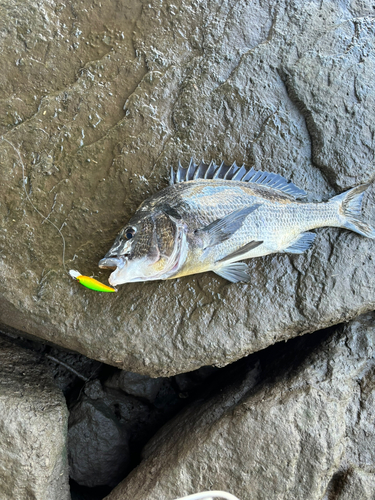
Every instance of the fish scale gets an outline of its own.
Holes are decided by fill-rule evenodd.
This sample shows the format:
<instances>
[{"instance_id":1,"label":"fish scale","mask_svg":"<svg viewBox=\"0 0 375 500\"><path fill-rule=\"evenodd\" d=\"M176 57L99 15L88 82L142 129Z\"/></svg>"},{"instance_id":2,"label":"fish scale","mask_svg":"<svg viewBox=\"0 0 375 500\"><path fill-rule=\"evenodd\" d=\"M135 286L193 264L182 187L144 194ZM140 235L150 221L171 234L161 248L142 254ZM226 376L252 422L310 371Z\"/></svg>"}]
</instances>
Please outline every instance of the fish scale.
<instances>
[{"instance_id":1,"label":"fish scale","mask_svg":"<svg viewBox=\"0 0 375 500\"><path fill-rule=\"evenodd\" d=\"M363 236L375 238L375 230L361 219L361 205L366 185L358 186L323 203L307 203L297 199L307 195L304 191L277 174L246 169L235 164L218 166L213 162L206 164L202 162L197 166L192 160L186 170L181 166L171 174L171 185L144 201L117 238L113 246L99 264L103 268L116 268L108 280L112 286L128 282L175 278L211 270L232 282L249 280L246 264L240 261L269 254L282 252L301 253L312 246L315 236L310 230L326 226L340 227L352 230Z\"/></svg>"},{"instance_id":2,"label":"fish scale","mask_svg":"<svg viewBox=\"0 0 375 500\"><path fill-rule=\"evenodd\" d=\"M226 181L218 181L216 186L210 185L210 194L207 196L184 192L184 202L188 205L188 209L184 208L184 218L188 218L189 214L196 211L199 215L198 221L194 221L196 227L204 218L204 222L209 223L224 217L233 211L248 205L259 203L263 204L253 213L248 216L240 229L235 232L232 237L205 252L204 261L206 267L211 269L215 268L215 263L244 245L251 240L262 241L261 245L242 258L256 257L282 251L302 232L327 225L332 226L341 225L337 208L334 203L317 204L296 202L279 195L279 201L266 199L246 192L253 193L257 186L232 186L229 191L225 185ZM181 276L190 271L196 264L196 259L192 254L180 271ZM214 200L224 197L230 196L231 199L214 205ZM190 202L189 195L193 201Z\"/></svg>"}]
</instances>

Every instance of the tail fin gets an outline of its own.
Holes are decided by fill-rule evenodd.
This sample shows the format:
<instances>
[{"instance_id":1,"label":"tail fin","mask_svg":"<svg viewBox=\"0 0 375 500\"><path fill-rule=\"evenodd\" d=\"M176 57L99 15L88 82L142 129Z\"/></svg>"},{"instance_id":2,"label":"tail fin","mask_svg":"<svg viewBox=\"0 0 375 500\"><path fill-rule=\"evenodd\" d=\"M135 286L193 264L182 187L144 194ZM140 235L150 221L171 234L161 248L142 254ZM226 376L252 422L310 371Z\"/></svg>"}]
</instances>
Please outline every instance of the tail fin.
<instances>
[{"instance_id":1,"label":"tail fin","mask_svg":"<svg viewBox=\"0 0 375 500\"><path fill-rule=\"evenodd\" d=\"M343 216L344 220L342 226L366 237L375 238L375 230L368 224L360 219L362 200L366 189L368 188L369 184L362 184L343 193L332 198L331 201L337 202L340 206L339 213Z\"/></svg>"}]
</instances>

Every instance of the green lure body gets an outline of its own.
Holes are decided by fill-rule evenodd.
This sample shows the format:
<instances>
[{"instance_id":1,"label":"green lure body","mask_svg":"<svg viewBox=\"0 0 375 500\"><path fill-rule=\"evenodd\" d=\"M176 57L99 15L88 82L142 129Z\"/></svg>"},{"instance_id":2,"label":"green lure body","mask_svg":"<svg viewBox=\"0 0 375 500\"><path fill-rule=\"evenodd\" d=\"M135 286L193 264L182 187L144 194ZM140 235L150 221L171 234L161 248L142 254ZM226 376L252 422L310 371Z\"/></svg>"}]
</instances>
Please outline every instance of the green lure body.
<instances>
[{"instance_id":1,"label":"green lure body","mask_svg":"<svg viewBox=\"0 0 375 500\"><path fill-rule=\"evenodd\" d=\"M82 275L77 271L72 270L68 273L81 284L87 288L88 288L95 291L102 292L116 292L118 291L114 288L110 287L101 283L95 279L87 276Z\"/></svg>"}]
</instances>

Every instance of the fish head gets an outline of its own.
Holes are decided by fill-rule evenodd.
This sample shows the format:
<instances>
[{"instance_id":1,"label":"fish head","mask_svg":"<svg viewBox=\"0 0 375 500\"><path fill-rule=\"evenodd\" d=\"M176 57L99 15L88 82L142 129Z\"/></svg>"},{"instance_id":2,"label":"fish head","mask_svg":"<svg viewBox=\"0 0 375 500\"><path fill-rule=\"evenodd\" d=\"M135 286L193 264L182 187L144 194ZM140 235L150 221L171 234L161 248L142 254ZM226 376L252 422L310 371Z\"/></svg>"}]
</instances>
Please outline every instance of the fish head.
<instances>
[{"instance_id":1,"label":"fish head","mask_svg":"<svg viewBox=\"0 0 375 500\"><path fill-rule=\"evenodd\" d=\"M120 232L111 248L104 258L99 261L99 267L103 269L114 269L109 278L109 283L113 286L125 283L162 279L166 279L176 273L186 259L186 227L179 219L168 214L163 210L159 210L152 213L140 210Z\"/></svg>"}]
</instances>

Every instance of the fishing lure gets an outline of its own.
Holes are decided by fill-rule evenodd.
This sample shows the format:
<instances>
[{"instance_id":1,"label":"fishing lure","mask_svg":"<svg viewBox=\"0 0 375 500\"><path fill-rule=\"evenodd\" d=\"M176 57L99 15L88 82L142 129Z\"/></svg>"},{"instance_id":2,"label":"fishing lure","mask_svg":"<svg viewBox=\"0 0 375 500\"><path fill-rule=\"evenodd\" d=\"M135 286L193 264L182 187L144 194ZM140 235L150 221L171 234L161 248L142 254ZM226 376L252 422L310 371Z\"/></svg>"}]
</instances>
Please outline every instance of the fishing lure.
<instances>
[{"instance_id":1,"label":"fishing lure","mask_svg":"<svg viewBox=\"0 0 375 500\"><path fill-rule=\"evenodd\" d=\"M99 292L117 292L117 289L108 286L101 283L95 279L87 276L82 275L78 271L72 270L70 270L69 273L71 277L79 282L79 283L88 288Z\"/></svg>"}]
</instances>

